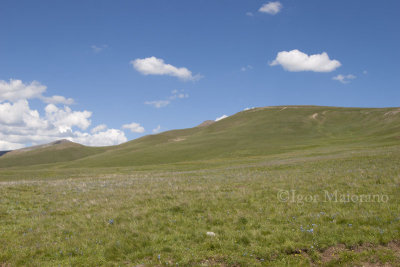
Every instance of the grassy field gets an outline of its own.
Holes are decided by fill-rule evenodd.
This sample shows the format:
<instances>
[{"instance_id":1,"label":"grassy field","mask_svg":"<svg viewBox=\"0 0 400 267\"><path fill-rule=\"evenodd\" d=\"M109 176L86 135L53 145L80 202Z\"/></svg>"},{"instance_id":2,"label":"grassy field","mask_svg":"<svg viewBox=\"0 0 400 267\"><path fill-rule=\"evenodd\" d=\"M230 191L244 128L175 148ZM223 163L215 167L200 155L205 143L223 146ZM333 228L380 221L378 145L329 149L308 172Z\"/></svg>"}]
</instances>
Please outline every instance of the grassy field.
<instances>
[{"instance_id":1,"label":"grassy field","mask_svg":"<svg viewBox=\"0 0 400 267\"><path fill-rule=\"evenodd\" d=\"M385 119L389 110L358 110L354 113L334 111L335 115L320 121L316 121L327 108L314 107L292 113L293 117L281 123L277 113L281 107L267 119L264 110L249 122L240 118L251 113L240 113L220 124L215 123L209 128L183 130L145 138L99 152L86 151L88 155L80 157L75 156L73 161L62 160L40 165L26 164L4 157L0 174L0 266L222 266L384 266L400 266L400 146L398 117ZM264 124L257 122L276 119L275 130L269 126L253 135L253 141L238 141L250 124L259 131ZM215 151L197 150L197 146L206 143L204 131L209 133L216 147ZM153 150L160 150L162 155L153 162L138 158L141 150L145 155ZM234 128L228 141L219 147L220 132L230 128ZM186 138L187 148L182 140L176 148L169 140L178 138L180 134ZM185 161L172 153L192 151ZM153 143L152 149L144 145L150 138ZM304 119L300 126L294 123L299 117ZM103 167L107 154L110 163ZM261 141L266 138L272 140L271 144ZM367 112L366 117L359 117L362 112ZM123 160L115 153L119 150ZM362 124L372 126L362 128ZM165 154L170 151L170 159Z\"/></svg>"}]
</instances>

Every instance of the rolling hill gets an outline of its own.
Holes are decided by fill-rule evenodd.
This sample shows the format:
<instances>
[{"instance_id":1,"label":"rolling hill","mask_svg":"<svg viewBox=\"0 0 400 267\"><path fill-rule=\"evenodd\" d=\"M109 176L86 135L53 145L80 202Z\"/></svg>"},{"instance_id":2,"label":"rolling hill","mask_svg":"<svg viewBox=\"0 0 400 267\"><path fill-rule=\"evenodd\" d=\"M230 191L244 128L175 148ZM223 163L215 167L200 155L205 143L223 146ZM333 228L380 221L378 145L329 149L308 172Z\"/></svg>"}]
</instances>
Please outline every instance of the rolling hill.
<instances>
[{"instance_id":1,"label":"rolling hill","mask_svg":"<svg viewBox=\"0 0 400 267\"><path fill-rule=\"evenodd\" d=\"M2 155L0 159L0 168L11 167L20 167L43 164L47 164L72 161L81 158L89 156L98 153L103 152L106 148L87 147L67 140L59 140L47 144L29 147L11 151Z\"/></svg>"},{"instance_id":2,"label":"rolling hill","mask_svg":"<svg viewBox=\"0 0 400 267\"><path fill-rule=\"evenodd\" d=\"M0 168L56 163L63 167L110 167L137 166L217 159L228 159L264 156L296 151L313 150L311 149L340 147L347 149L382 146L394 144L400 144L400 108L350 108L311 106L275 106L246 110L214 123L207 122L193 128L169 131L154 135L150 135L116 146L100 148L88 147L69 142L7 153L0 158Z\"/></svg>"},{"instance_id":3,"label":"rolling hill","mask_svg":"<svg viewBox=\"0 0 400 267\"><path fill-rule=\"evenodd\" d=\"M84 146L63 140L44 145L12 151L0 157L0 215L1 219L0 266L62 266L66 265L81 266L125 265L136 266L298 266L400 266L399 248L400 194L400 108L343 108L308 106L281 106L260 108L243 111L217 122L207 121L193 128L169 131L144 137L116 146L97 148Z\"/></svg>"}]
</instances>

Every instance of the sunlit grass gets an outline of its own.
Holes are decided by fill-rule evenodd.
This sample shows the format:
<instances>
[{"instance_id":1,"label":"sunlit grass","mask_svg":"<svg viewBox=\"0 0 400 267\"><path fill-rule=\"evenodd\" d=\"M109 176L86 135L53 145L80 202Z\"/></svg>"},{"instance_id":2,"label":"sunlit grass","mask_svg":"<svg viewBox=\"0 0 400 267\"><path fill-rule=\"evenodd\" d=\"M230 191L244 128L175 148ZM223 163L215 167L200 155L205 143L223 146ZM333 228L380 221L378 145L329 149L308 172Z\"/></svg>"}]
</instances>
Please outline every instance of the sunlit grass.
<instances>
[{"instance_id":1,"label":"sunlit grass","mask_svg":"<svg viewBox=\"0 0 400 267\"><path fill-rule=\"evenodd\" d=\"M216 265L269 266L323 264L332 266L375 261L396 265L400 263L398 254L387 248L357 252L352 252L351 247L363 244L383 245L400 238L400 154L398 146L385 148L317 155L294 154L272 158L245 159L230 164L226 162L212 168L197 170L191 167L184 171L170 171L178 168L171 165L169 172L166 166L153 170L137 170L126 168L105 170L97 169L74 169L31 172L14 170L1 172L0 195L0 264L44 266L70 265L75 266L123 265L132 266L141 264L178 266ZM332 192L336 190L345 194L374 194L387 195L390 199L385 203L344 203L319 201L313 202L280 202L277 195L280 190L296 190L297 195L323 195L325 190ZM343 251L328 261L324 261L323 254L325 250L343 243L349 250ZM216 236L209 236L206 232L213 232Z\"/></svg>"}]
</instances>

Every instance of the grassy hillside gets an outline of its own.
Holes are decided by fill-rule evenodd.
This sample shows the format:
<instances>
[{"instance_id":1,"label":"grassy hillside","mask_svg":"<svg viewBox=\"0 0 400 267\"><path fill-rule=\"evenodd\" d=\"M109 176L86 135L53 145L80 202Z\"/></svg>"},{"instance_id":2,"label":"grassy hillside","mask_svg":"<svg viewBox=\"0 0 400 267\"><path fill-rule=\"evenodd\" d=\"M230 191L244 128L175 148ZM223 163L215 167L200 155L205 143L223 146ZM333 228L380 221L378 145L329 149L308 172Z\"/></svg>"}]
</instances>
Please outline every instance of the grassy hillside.
<instances>
[{"instance_id":1,"label":"grassy hillside","mask_svg":"<svg viewBox=\"0 0 400 267\"><path fill-rule=\"evenodd\" d=\"M0 158L0 166L15 166L11 168L0 168L0 266L291 266L400 266L400 110L395 108L379 109L317 107L269 107L241 112L218 122L189 129L177 130L144 137L118 146L103 148L90 148L71 143L56 145L9 153Z\"/></svg>"},{"instance_id":2,"label":"grassy hillside","mask_svg":"<svg viewBox=\"0 0 400 267\"><path fill-rule=\"evenodd\" d=\"M98 153L104 152L106 148L99 148L89 147L78 144L72 142L60 141L56 141L47 145L40 146L24 149L17 150L9 152L0 157L0 168L11 167L25 167L33 165L47 164L72 161L81 158Z\"/></svg>"},{"instance_id":3,"label":"grassy hillside","mask_svg":"<svg viewBox=\"0 0 400 267\"><path fill-rule=\"evenodd\" d=\"M350 148L400 143L400 114L397 109L375 109L289 106L291 107L279 107L259 108L241 112L205 127L197 127L189 129L171 131L155 135L148 136L120 145L102 153L73 162L67 166L81 167L88 166L92 167L109 166L137 166L149 164L158 164L227 158L227 159L271 155L294 151L325 147L347 146Z\"/></svg>"},{"instance_id":4,"label":"grassy hillside","mask_svg":"<svg viewBox=\"0 0 400 267\"><path fill-rule=\"evenodd\" d=\"M344 146L350 149L395 144L400 143L400 110L396 108L373 109L306 106L273 107L259 108L241 112L220 121L204 126L187 129L170 131L155 135L150 135L116 146L100 148L88 147L72 143L51 146L21 153L8 153L0 158L0 168L24 166L53 163L60 163L66 167L122 167L151 165L219 159L228 159L272 155L295 151L319 148Z\"/></svg>"},{"instance_id":5,"label":"grassy hillside","mask_svg":"<svg viewBox=\"0 0 400 267\"><path fill-rule=\"evenodd\" d=\"M6 155L0 158L0 168L5 167L60 162L66 167L121 167L136 166L218 159L228 159L272 155L288 152L318 148L343 146L353 149L358 147L390 145L400 143L400 113L398 108L371 109L365 108L345 108L310 106L281 106L275 107L258 108L241 112L215 123L204 126L187 129L170 131L155 135L146 136L117 146L104 148L91 148L77 145L61 150L54 147L14 156Z\"/></svg>"}]
</instances>

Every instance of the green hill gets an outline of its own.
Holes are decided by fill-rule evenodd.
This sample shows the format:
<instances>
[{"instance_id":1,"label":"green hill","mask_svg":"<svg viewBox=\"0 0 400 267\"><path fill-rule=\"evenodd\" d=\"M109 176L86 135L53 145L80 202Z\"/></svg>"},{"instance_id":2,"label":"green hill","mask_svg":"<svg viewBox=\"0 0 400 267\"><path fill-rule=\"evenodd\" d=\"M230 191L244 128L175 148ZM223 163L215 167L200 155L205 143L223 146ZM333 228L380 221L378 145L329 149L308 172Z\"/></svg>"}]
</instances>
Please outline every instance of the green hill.
<instances>
[{"instance_id":1,"label":"green hill","mask_svg":"<svg viewBox=\"0 0 400 267\"><path fill-rule=\"evenodd\" d=\"M59 150L54 146L22 153L18 155L10 153L0 158L0 167L5 167L62 162L64 167L100 167L139 166L203 160L244 158L271 155L311 149L341 147L351 149L396 144L400 144L400 108L346 108L311 106L277 106L271 107L257 108L240 112L227 118L214 123L207 123L201 126L187 129L170 131L154 135L150 135L116 146L104 148L94 148L82 146L75 144Z\"/></svg>"},{"instance_id":2,"label":"green hill","mask_svg":"<svg viewBox=\"0 0 400 267\"><path fill-rule=\"evenodd\" d=\"M0 234L0 266L118 266L367 266L400 266L399 244L400 198L400 108L371 109L301 106L259 108L240 112L217 122L208 121L194 128L170 131L144 137L116 146L101 148L88 147L65 141L59 141L44 145L10 152L0 157Z\"/></svg>"},{"instance_id":3,"label":"green hill","mask_svg":"<svg viewBox=\"0 0 400 267\"><path fill-rule=\"evenodd\" d=\"M0 157L0 168L11 167L21 167L34 165L56 163L63 162L67 162L71 161L105 151L106 148L97 148L84 146L82 145L65 140L60 140L48 144L36 146L15 150L7 153Z\"/></svg>"}]
</instances>

